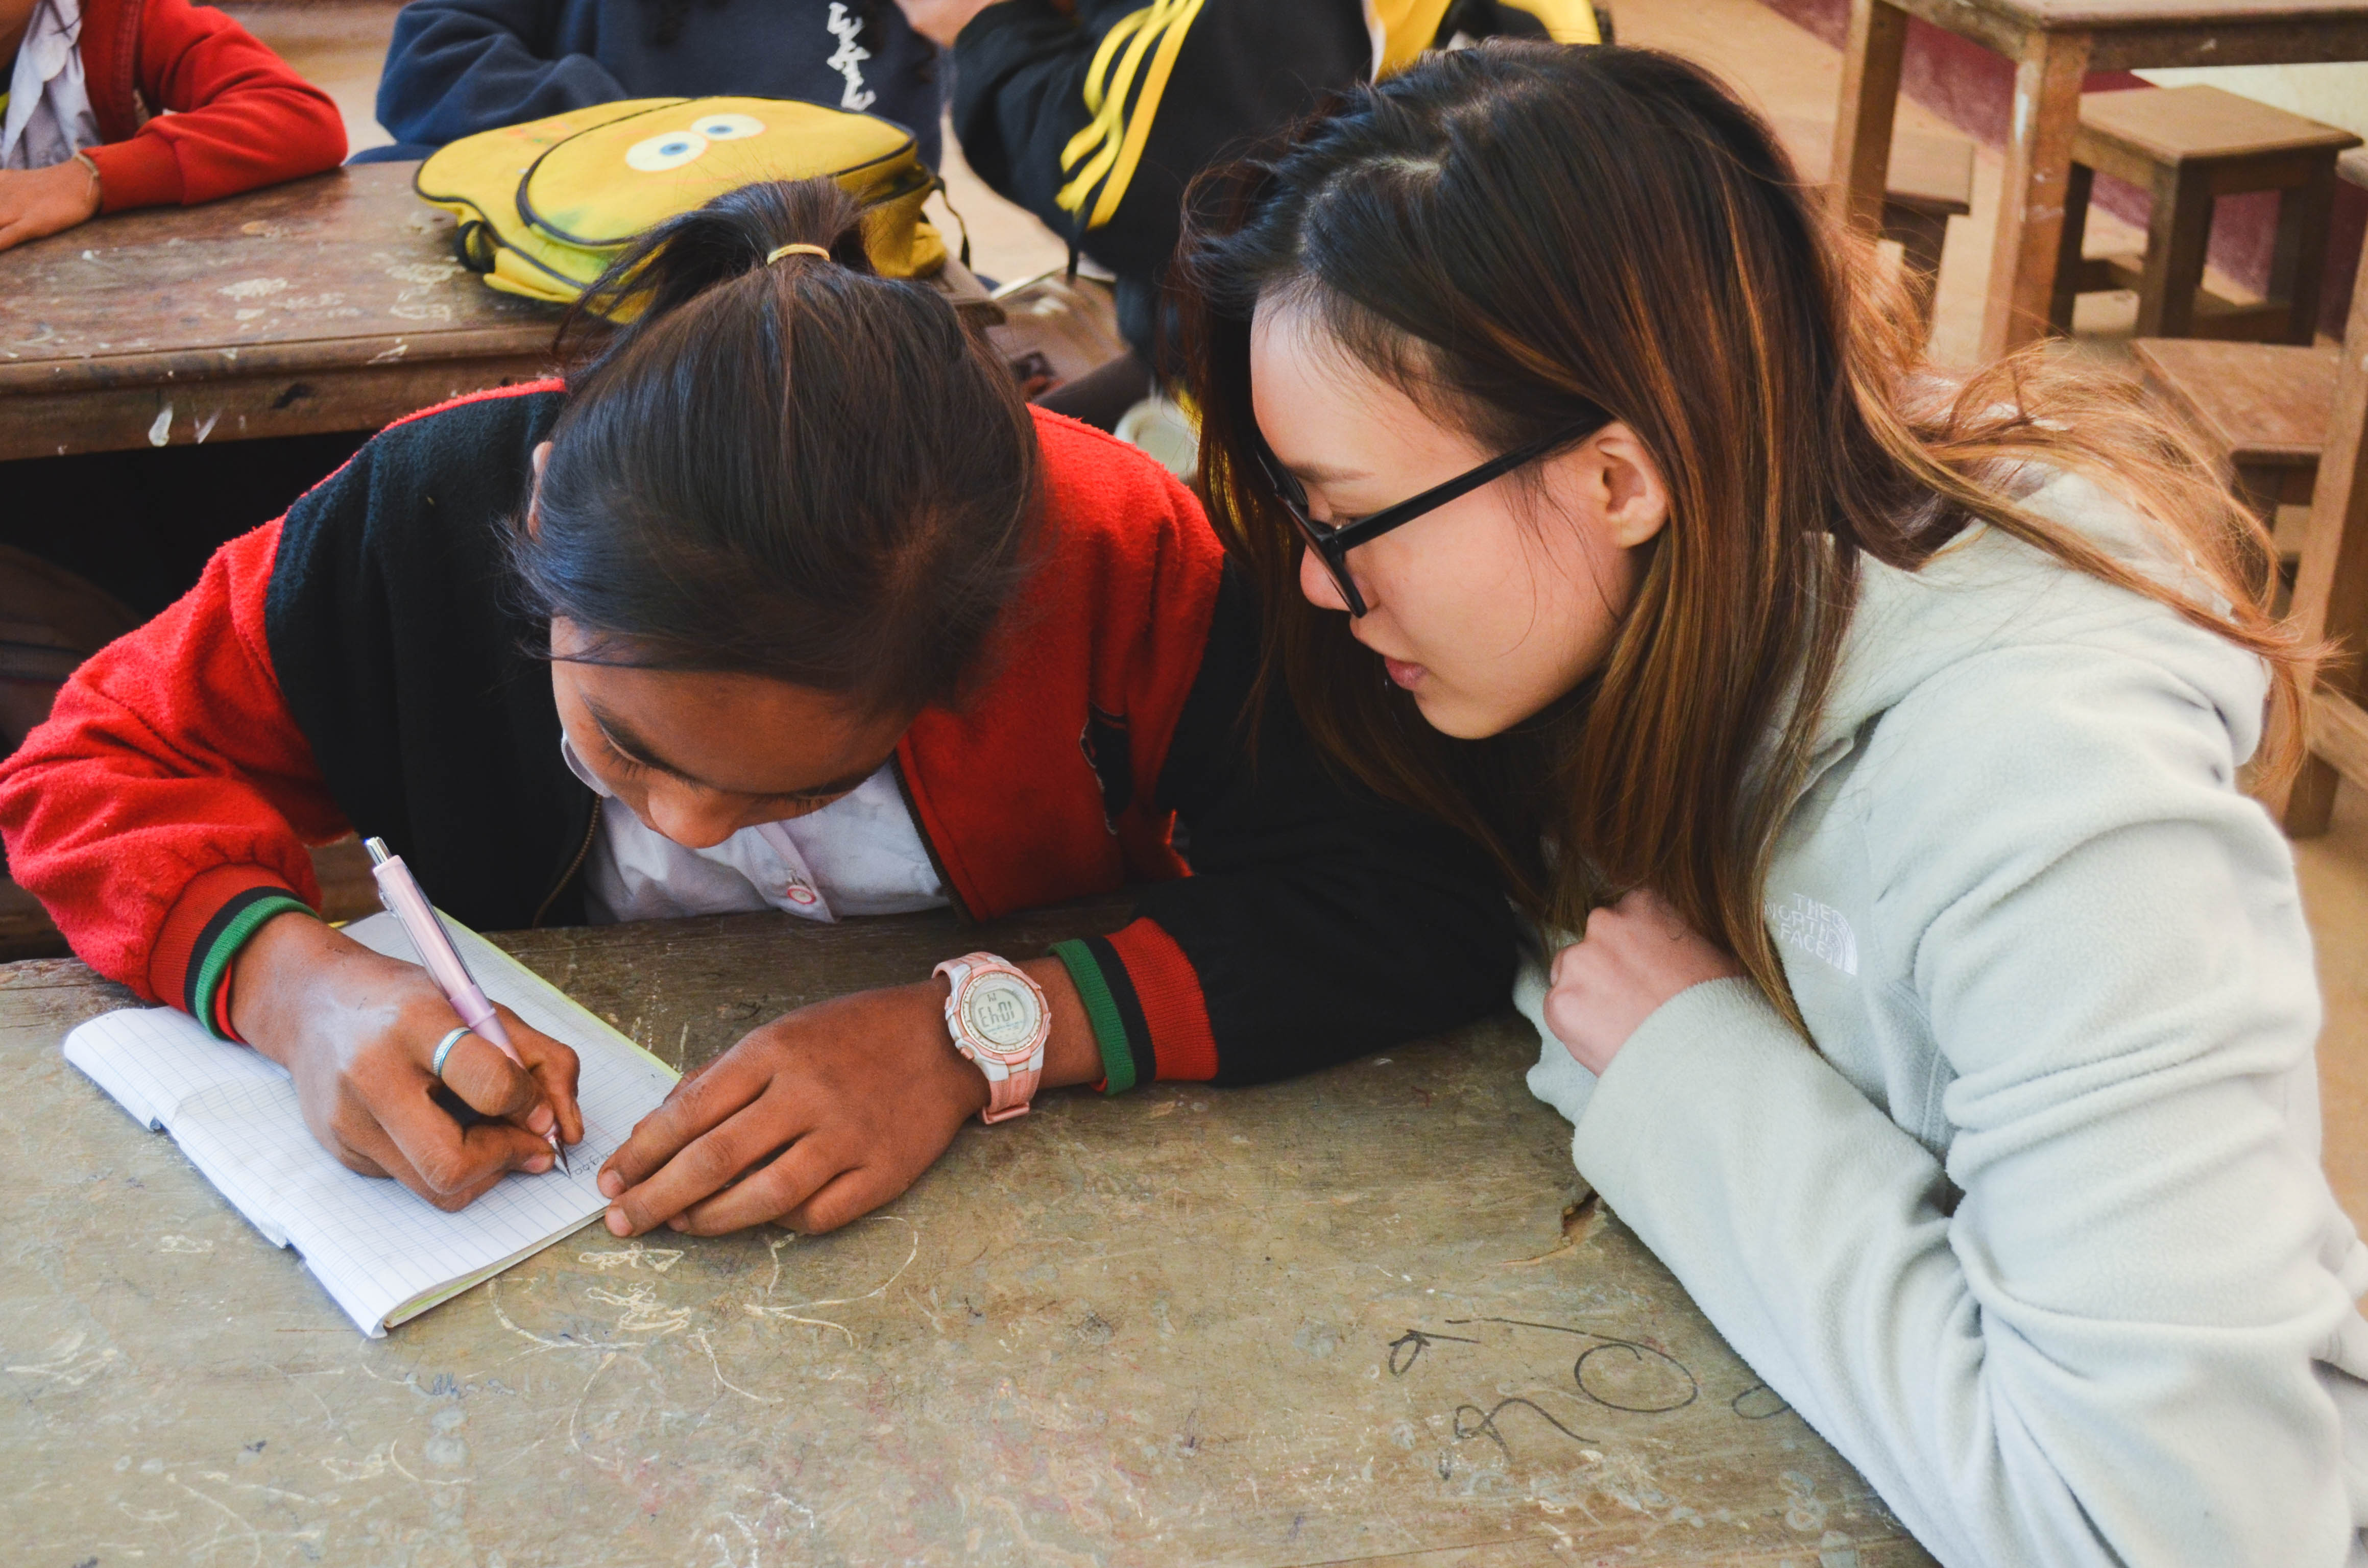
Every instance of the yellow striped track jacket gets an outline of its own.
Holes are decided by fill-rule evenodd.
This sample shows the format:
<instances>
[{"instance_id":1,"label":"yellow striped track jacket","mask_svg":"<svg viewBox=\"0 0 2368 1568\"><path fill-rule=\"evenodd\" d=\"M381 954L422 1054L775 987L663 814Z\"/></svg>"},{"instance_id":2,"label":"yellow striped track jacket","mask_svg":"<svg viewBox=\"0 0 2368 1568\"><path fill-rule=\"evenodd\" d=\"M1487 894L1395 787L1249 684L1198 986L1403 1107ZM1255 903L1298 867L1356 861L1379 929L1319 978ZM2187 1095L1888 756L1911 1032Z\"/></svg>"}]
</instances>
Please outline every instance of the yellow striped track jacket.
<instances>
[{"instance_id":1,"label":"yellow striped track jacket","mask_svg":"<svg viewBox=\"0 0 2368 1568\"><path fill-rule=\"evenodd\" d=\"M1388 74L1458 33L1541 36L1578 43L1600 41L1589 0L1004 0L983 10L956 40L953 123L964 157L993 188L1033 212L1119 277L1122 324L1139 349L1146 347L1155 287L1176 244L1183 187L1201 168L1315 107L1322 95Z\"/></svg>"}]
</instances>

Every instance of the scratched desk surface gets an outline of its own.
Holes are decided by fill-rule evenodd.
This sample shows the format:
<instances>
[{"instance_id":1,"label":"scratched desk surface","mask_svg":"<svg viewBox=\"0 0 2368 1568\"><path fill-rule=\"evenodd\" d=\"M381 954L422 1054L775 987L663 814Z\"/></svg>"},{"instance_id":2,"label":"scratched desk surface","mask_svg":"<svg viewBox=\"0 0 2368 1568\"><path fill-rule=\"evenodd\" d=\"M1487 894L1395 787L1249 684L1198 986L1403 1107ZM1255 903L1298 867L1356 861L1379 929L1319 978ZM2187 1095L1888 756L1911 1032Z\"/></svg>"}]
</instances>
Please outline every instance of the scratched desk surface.
<instances>
[{"instance_id":1,"label":"scratched desk surface","mask_svg":"<svg viewBox=\"0 0 2368 1568\"><path fill-rule=\"evenodd\" d=\"M559 308L492 290L453 256L454 220L412 193L413 164L359 165L193 208L117 214L0 255L0 460L368 428L454 395L547 374ZM935 283L984 324L1002 319L973 277L954 262Z\"/></svg>"},{"instance_id":2,"label":"scratched desk surface","mask_svg":"<svg viewBox=\"0 0 2368 1568\"><path fill-rule=\"evenodd\" d=\"M110 217L0 256L0 458L370 427L453 393L533 376L545 366L559 313L551 306L494 292L453 259L453 220L411 194L411 164L359 166L191 209L156 209Z\"/></svg>"},{"instance_id":3,"label":"scratched desk surface","mask_svg":"<svg viewBox=\"0 0 2368 1568\"><path fill-rule=\"evenodd\" d=\"M1116 1100L1064 1092L1009 1128L965 1130L946 1159L888 1210L832 1236L617 1241L595 1227L375 1342L359 1336L294 1257L262 1242L159 1135L141 1130L58 1054L65 1028L126 996L60 960L0 966L0 1186L11 1196L0 1222L0 1528L11 1564L446 1565L1103 1564L1387 1562L1411 1568L1522 1568L1586 1563L1885 1568L1929 1562L1852 1471L1738 1361L1617 1218L1570 1200L1566 1127L1521 1086L1534 1037L1509 1019L1286 1085L1231 1091L1165 1083ZM1115 904L962 933L937 915L819 927L768 916L520 935L505 945L663 1055L695 1063L777 1010L859 986L907 981L975 937L1009 949L1118 923Z\"/></svg>"}]
</instances>

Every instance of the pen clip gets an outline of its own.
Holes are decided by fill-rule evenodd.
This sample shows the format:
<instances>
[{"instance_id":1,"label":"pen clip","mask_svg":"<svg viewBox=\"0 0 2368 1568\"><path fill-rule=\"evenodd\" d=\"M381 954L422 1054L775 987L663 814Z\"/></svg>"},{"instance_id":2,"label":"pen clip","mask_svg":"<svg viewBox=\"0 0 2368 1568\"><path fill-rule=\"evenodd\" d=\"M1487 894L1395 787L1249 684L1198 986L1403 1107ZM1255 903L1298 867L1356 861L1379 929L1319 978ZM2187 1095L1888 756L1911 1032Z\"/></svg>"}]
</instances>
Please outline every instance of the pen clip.
<instances>
[{"instance_id":1,"label":"pen clip","mask_svg":"<svg viewBox=\"0 0 2368 1568\"><path fill-rule=\"evenodd\" d=\"M383 865L393 858L383 838L376 836L366 836L362 841L373 868ZM401 915L394 903L388 896L382 883L373 877L373 892L382 910L401 920Z\"/></svg>"},{"instance_id":2,"label":"pen clip","mask_svg":"<svg viewBox=\"0 0 2368 1568\"><path fill-rule=\"evenodd\" d=\"M477 989L473 973L460 945L453 939L450 926L433 902L426 898L423 891L421 900L443 944L470 986ZM397 858L382 837L370 836L362 840L374 869ZM384 885L374 877L375 891L381 906L401 920L402 916L394 902L389 897ZM428 955L421 955L424 963Z\"/></svg>"}]
</instances>

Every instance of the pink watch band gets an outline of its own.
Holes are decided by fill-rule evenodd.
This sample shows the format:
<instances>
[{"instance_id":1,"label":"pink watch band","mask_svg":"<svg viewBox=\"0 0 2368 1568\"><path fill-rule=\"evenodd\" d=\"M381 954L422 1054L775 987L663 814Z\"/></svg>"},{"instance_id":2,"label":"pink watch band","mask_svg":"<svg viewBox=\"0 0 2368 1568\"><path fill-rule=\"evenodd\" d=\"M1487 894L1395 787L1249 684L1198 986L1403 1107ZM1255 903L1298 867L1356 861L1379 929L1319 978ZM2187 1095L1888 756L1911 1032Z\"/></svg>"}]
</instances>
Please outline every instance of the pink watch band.
<instances>
[{"instance_id":1,"label":"pink watch band","mask_svg":"<svg viewBox=\"0 0 2368 1568\"><path fill-rule=\"evenodd\" d=\"M990 1104L980 1112L983 1124L992 1125L1028 1114L1041 1080L1041 1066L1014 1069L1002 1080L990 1080Z\"/></svg>"}]
</instances>

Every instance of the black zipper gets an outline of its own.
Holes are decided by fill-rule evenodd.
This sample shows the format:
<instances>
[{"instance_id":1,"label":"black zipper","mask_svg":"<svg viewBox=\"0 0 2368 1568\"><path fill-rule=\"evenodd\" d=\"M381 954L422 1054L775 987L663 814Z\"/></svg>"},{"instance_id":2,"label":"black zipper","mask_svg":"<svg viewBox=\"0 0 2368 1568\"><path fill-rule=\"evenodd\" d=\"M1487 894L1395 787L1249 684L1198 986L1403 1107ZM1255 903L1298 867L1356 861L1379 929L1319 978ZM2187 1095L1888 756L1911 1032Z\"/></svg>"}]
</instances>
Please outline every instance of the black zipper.
<instances>
[{"instance_id":1,"label":"black zipper","mask_svg":"<svg viewBox=\"0 0 2368 1568\"><path fill-rule=\"evenodd\" d=\"M581 869L588 854L601 821L604 803L601 798L594 796L592 810L584 838L572 859L558 881L541 901L529 923L529 929L540 927L552 904Z\"/></svg>"}]
</instances>

